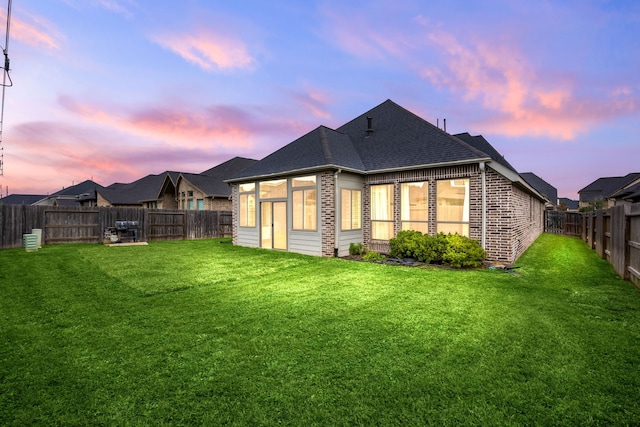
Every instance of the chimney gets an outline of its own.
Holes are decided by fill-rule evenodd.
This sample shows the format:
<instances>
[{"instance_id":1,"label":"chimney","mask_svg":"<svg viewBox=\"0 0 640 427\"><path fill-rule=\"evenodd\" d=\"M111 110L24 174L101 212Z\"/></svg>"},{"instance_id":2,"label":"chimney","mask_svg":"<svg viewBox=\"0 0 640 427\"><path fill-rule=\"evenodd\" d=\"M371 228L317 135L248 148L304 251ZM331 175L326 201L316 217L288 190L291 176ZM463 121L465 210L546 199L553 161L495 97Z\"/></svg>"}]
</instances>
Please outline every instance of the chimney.
<instances>
[{"instance_id":1,"label":"chimney","mask_svg":"<svg viewBox=\"0 0 640 427\"><path fill-rule=\"evenodd\" d=\"M367 128L366 133L368 137L373 131L372 124L372 117L368 116L367 119Z\"/></svg>"},{"instance_id":2,"label":"chimney","mask_svg":"<svg viewBox=\"0 0 640 427\"><path fill-rule=\"evenodd\" d=\"M446 132L446 118L443 119L444 132Z\"/></svg>"}]
</instances>

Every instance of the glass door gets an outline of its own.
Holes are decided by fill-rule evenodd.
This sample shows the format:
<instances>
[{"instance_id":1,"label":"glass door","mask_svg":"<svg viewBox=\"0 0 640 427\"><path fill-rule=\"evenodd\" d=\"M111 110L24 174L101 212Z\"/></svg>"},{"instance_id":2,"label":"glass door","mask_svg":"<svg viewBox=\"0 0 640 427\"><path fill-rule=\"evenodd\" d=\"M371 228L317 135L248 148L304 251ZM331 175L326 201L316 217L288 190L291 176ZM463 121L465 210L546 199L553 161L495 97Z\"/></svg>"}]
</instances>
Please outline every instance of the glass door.
<instances>
[{"instance_id":1,"label":"glass door","mask_svg":"<svg viewBox=\"0 0 640 427\"><path fill-rule=\"evenodd\" d=\"M279 249L286 250L287 246L286 202L261 202L261 247L269 249Z\"/></svg>"}]
</instances>

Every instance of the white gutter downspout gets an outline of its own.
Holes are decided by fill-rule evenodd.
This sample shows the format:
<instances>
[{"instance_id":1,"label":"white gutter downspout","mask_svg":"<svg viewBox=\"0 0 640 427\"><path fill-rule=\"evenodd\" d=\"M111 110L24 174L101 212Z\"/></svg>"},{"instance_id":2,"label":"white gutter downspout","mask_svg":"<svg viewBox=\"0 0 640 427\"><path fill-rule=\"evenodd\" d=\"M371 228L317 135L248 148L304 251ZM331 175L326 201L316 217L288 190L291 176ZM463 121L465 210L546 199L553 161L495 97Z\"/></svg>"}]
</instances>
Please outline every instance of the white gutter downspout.
<instances>
[{"instance_id":1,"label":"white gutter downspout","mask_svg":"<svg viewBox=\"0 0 640 427\"><path fill-rule=\"evenodd\" d=\"M339 236L340 226L338 220L338 212L341 212L341 208L339 205L340 197L339 199L338 182L338 176L342 171L342 169L337 169L334 174L334 225L333 223L334 231L334 257L339 257Z\"/></svg>"},{"instance_id":2,"label":"white gutter downspout","mask_svg":"<svg viewBox=\"0 0 640 427\"><path fill-rule=\"evenodd\" d=\"M481 173L482 189L482 216L481 239L481 247L486 250L486 237L487 221L486 217L487 211L486 213L487 203L486 198L487 194L486 189L486 170L484 162L480 162L479 165Z\"/></svg>"}]
</instances>

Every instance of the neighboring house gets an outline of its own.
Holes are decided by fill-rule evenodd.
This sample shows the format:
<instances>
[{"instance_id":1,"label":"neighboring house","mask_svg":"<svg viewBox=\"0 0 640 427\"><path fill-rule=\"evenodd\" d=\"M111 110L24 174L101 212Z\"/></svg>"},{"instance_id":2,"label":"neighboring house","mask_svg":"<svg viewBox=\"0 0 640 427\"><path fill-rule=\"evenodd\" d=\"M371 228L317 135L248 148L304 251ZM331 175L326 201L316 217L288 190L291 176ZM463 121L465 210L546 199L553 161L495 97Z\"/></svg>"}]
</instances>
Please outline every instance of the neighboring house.
<instances>
[{"instance_id":1,"label":"neighboring house","mask_svg":"<svg viewBox=\"0 0 640 427\"><path fill-rule=\"evenodd\" d=\"M560 198L558 199L559 203L559 208L560 210L573 211L578 211L579 207L579 201L570 199L568 198Z\"/></svg>"},{"instance_id":2,"label":"neighboring house","mask_svg":"<svg viewBox=\"0 0 640 427\"><path fill-rule=\"evenodd\" d=\"M581 209L592 208L601 208L606 209L615 205L617 200L612 196L617 193L636 182L640 179L640 173L631 173L621 177L605 177L597 179L585 187L578 191L579 197L579 206Z\"/></svg>"},{"instance_id":3,"label":"neighboring house","mask_svg":"<svg viewBox=\"0 0 640 427\"><path fill-rule=\"evenodd\" d=\"M141 207L155 209L175 209L179 207L176 198L175 185L179 172L167 171L157 175L148 175L133 182L128 184L120 183L115 183L97 191L97 206L103 206L136 207Z\"/></svg>"},{"instance_id":4,"label":"neighboring house","mask_svg":"<svg viewBox=\"0 0 640 427\"><path fill-rule=\"evenodd\" d=\"M178 204L180 209L195 210L207 210L230 211L232 210L230 186L225 181L258 161L256 160L239 157L235 157L225 162L205 171L200 174L182 173L178 176L176 184Z\"/></svg>"},{"instance_id":5,"label":"neighboring house","mask_svg":"<svg viewBox=\"0 0 640 427\"><path fill-rule=\"evenodd\" d=\"M543 219L546 199L522 178L484 138L463 134L452 136L389 100L334 130L323 125L264 158L227 181L232 185L233 217L233 243L238 245L276 249L321 256L347 256L350 243L364 243L366 247L381 252L388 252L390 240L401 230L410 229L432 234L440 232L465 235L482 243L491 261L514 262L543 230Z\"/></svg>"},{"instance_id":6,"label":"neighboring house","mask_svg":"<svg viewBox=\"0 0 640 427\"><path fill-rule=\"evenodd\" d=\"M639 177L619 190L610 195L610 198L614 200L616 205L621 204L629 204L636 203L640 202L640 177Z\"/></svg>"},{"instance_id":7,"label":"neighboring house","mask_svg":"<svg viewBox=\"0 0 640 427\"><path fill-rule=\"evenodd\" d=\"M82 182L60 190L50 195L31 195L21 194L11 195L4 198L0 199L0 203L7 204L42 205L43 206L95 206L97 190L105 188L90 179Z\"/></svg>"},{"instance_id":8,"label":"neighboring house","mask_svg":"<svg viewBox=\"0 0 640 427\"><path fill-rule=\"evenodd\" d=\"M530 185L546 198L549 202L546 209L554 209L558 206L558 202L557 189L553 186L535 174L531 172L527 172L519 174L524 178L526 182Z\"/></svg>"}]
</instances>

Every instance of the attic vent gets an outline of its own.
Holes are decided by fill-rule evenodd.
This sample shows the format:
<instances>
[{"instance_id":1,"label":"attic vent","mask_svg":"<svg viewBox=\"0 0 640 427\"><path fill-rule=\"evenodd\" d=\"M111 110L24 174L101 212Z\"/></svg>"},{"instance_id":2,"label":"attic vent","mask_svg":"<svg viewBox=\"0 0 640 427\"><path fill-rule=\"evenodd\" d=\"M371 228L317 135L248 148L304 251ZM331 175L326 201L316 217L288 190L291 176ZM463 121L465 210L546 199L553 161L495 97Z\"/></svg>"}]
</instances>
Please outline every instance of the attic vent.
<instances>
[{"instance_id":1,"label":"attic vent","mask_svg":"<svg viewBox=\"0 0 640 427\"><path fill-rule=\"evenodd\" d=\"M368 116L367 119L367 128L366 133L368 137L373 131L372 124L372 117Z\"/></svg>"}]
</instances>

